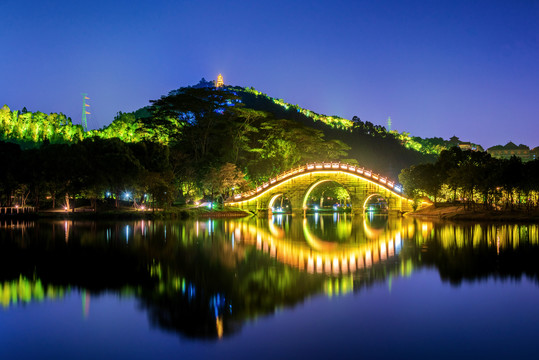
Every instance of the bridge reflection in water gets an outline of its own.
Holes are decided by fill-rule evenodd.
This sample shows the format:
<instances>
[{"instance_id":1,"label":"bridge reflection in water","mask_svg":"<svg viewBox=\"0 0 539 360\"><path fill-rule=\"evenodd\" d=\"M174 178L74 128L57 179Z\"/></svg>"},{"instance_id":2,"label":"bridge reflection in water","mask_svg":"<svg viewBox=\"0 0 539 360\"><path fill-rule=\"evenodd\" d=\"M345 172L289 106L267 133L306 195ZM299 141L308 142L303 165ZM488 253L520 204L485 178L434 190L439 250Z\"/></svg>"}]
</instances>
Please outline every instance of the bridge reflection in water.
<instances>
[{"instance_id":1,"label":"bridge reflection in water","mask_svg":"<svg viewBox=\"0 0 539 360\"><path fill-rule=\"evenodd\" d=\"M235 332L243 320L271 313L277 308L296 304L313 295L324 293L330 296L359 290L375 283L391 282L391 277L411 275L413 270L425 266L438 269L442 279L456 284L492 276L498 278L526 276L539 279L539 225L473 224L457 225L397 217L350 217L344 214L314 216L304 219L281 215L266 219L260 218L171 222L151 221L118 222L44 221L0 221L0 298L2 307L64 298L72 291L80 292L83 303L83 316L91 315L90 307L92 294L110 290L137 298L153 322L188 336L201 337L218 337Z\"/></svg>"},{"instance_id":2,"label":"bridge reflection in water","mask_svg":"<svg viewBox=\"0 0 539 360\"><path fill-rule=\"evenodd\" d=\"M381 219L385 226L380 229L372 228L368 218L363 219L362 228L351 230L348 239L344 242L336 242L324 240L319 237L312 231L308 219L295 220L285 215L272 216L265 227L261 221L232 221L228 223L235 242L242 242L246 244L255 246L259 250L282 263L309 273L332 275L349 274L365 268L369 268L398 254L402 246L401 233L401 219L393 219L389 222L387 217ZM287 227L286 232L283 228L283 222Z\"/></svg>"}]
</instances>

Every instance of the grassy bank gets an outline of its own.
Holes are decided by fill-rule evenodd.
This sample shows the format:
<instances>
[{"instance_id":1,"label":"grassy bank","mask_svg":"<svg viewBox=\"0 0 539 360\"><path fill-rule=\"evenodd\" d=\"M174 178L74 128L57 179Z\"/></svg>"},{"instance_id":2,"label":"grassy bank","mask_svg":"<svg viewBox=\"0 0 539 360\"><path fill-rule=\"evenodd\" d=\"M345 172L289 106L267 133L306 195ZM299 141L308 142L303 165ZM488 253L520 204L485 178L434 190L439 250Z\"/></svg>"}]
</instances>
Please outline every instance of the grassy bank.
<instances>
[{"instance_id":1,"label":"grassy bank","mask_svg":"<svg viewBox=\"0 0 539 360\"><path fill-rule=\"evenodd\" d=\"M437 206L432 205L414 212L408 213L405 215L410 216L432 219L439 219L459 221L489 221L512 222L539 222L539 211L513 210L486 210L478 206L476 209L465 209L463 205L450 205L440 204Z\"/></svg>"},{"instance_id":2,"label":"grassy bank","mask_svg":"<svg viewBox=\"0 0 539 360\"><path fill-rule=\"evenodd\" d=\"M183 219L203 217L206 218L221 218L242 217L251 215L239 209L226 207L221 209L216 209L210 210L203 207L172 207L168 209L147 210L143 211L137 210L131 207L122 207L118 209L107 209L95 211L88 209L75 209L75 211L49 210L43 210L33 214L27 214L31 217L61 219L105 219L109 220L132 219ZM13 217L17 217L15 214Z\"/></svg>"}]
</instances>

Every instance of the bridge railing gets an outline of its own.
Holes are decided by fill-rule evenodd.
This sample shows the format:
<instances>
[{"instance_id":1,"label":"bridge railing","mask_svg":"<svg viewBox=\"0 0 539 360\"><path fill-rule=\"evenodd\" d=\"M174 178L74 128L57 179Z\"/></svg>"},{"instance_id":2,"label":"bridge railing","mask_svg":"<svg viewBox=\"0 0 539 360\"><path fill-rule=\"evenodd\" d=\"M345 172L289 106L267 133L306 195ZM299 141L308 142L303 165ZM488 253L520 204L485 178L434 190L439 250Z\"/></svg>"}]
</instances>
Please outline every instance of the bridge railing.
<instances>
[{"instance_id":1,"label":"bridge railing","mask_svg":"<svg viewBox=\"0 0 539 360\"><path fill-rule=\"evenodd\" d=\"M234 196L234 201L237 201L255 196L263 191L267 188L282 182L295 175L302 173L314 172L322 170L335 170L344 171L355 175L359 175L369 180L376 182L385 187L397 193L402 193L402 185L396 183L388 178L372 172L372 170L367 169L353 165L337 162L323 162L319 163L312 163L300 166L282 173L273 178L254 189Z\"/></svg>"}]
</instances>

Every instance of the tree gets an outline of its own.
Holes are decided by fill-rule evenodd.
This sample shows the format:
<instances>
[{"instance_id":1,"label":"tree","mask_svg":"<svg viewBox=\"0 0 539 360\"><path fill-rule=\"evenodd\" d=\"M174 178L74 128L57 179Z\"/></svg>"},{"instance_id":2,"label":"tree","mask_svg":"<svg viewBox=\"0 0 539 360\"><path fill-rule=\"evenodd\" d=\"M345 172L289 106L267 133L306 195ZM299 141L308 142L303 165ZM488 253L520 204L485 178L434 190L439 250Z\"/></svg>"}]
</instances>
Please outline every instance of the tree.
<instances>
[{"instance_id":1,"label":"tree","mask_svg":"<svg viewBox=\"0 0 539 360\"><path fill-rule=\"evenodd\" d=\"M173 180L174 176L171 170L167 171L161 172L146 171L141 177L141 183L143 186L143 192L149 194L151 201L151 206L154 211L155 209L155 205L159 206L163 206L166 208L170 207L177 193L177 189ZM141 202L144 201L144 197Z\"/></svg>"},{"instance_id":2,"label":"tree","mask_svg":"<svg viewBox=\"0 0 539 360\"><path fill-rule=\"evenodd\" d=\"M122 192L128 189L133 189L137 183L143 169L140 163L128 145L117 138L108 139L92 138L86 140L83 145L87 150L89 163L84 169L89 170L96 179L93 184L98 188L111 191L115 196L115 206L119 208L119 202Z\"/></svg>"},{"instance_id":3,"label":"tree","mask_svg":"<svg viewBox=\"0 0 539 360\"><path fill-rule=\"evenodd\" d=\"M2 171L0 171L0 203L2 203L6 206L12 206L12 197L13 193L20 183L20 174L23 167L21 160L22 153L19 145L0 141L0 159L2 159Z\"/></svg>"},{"instance_id":4,"label":"tree","mask_svg":"<svg viewBox=\"0 0 539 360\"><path fill-rule=\"evenodd\" d=\"M349 148L344 142L336 140L325 141L323 132L303 125L291 120L273 120L269 119L259 125L256 141L251 147L250 152L255 155L246 166L250 175L257 181L263 181L272 176L304 163L316 161L334 161L346 156Z\"/></svg>"},{"instance_id":5,"label":"tree","mask_svg":"<svg viewBox=\"0 0 539 360\"><path fill-rule=\"evenodd\" d=\"M507 197L506 205L512 209L515 202L515 194L523 182L524 169L521 159L514 156L507 160L502 160L503 168L501 172L501 187L506 191Z\"/></svg>"},{"instance_id":6,"label":"tree","mask_svg":"<svg viewBox=\"0 0 539 360\"><path fill-rule=\"evenodd\" d=\"M231 196L233 196L235 190L245 190L246 186L245 176L241 171L237 169L235 165L230 163L227 163L219 168L212 168L208 173L203 183L205 188L210 192L211 200L213 204L215 196L220 196L225 200Z\"/></svg>"},{"instance_id":7,"label":"tree","mask_svg":"<svg viewBox=\"0 0 539 360\"><path fill-rule=\"evenodd\" d=\"M441 187L444 181L444 177L440 170L440 166L437 164L432 164L422 164L413 166L407 169L403 169L399 177L399 181L403 184L406 194L411 197L418 198L420 195L425 194L431 197L436 205Z\"/></svg>"}]
</instances>

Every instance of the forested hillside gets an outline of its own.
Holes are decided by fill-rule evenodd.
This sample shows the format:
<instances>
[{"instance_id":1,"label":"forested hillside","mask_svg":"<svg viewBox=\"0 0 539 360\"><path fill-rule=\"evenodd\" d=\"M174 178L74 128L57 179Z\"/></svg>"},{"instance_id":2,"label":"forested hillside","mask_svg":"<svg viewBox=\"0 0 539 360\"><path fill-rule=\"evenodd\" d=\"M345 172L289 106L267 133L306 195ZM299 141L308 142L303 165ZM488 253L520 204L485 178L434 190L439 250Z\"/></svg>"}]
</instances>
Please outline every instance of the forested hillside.
<instances>
[{"instance_id":1,"label":"forested hillside","mask_svg":"<svg viewBox=\"0 0 539 360\"><path fill-rule=\"evenodd\" d=\"M232 192L255 186L281 172L306 162L333 161L356 163L395 179L402 169L415 164L434 162L439 151L449 145L445 140L411 138L355 117L349 120L334 116L321 115L260 93L251 88L229 87L195 86L176 89L132 113L119 113L109 125L97 130L86 131L63 114L45 114L40 112L14 111L5 106L0 109L0 140L18 144L23 151L20 155L21 160L30 156L43 161L33 163L33 173L20 172L20 166L6 167L0 185L5 203L11 201L13 193L30 194L39 199L39 191L54 186L48 193L87 197L97 199L100 192L112 192L113 197L119 196L121 188L137 189L141 192L152 192L154 198L170 202L174 197L157 195L159 191L150 187L158 183L170 196L173 192L168 183L186 198L198 198L204 194L228 196ZM119 177L113 180L108 174L118 174L113 161L99 159L103 153L112 160L115 149L119 149L120 161L134 168L131 178ZM139 144L147 149L152 144L159 145L159 154L166 154L157 166L134 146L128 144ZM55 171L55 163L68 162L73 171ZM52 176L43 183L38 178L39 171ZM89 164L77 173L78 164ZM16 149L6 147L10 152L17 153ZM55 181L55 177L62 174L63 178ZM92 179L91 172L99 174Z\"/></svg>"}]
</instances>

